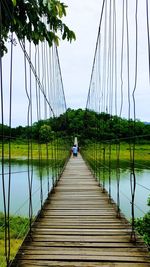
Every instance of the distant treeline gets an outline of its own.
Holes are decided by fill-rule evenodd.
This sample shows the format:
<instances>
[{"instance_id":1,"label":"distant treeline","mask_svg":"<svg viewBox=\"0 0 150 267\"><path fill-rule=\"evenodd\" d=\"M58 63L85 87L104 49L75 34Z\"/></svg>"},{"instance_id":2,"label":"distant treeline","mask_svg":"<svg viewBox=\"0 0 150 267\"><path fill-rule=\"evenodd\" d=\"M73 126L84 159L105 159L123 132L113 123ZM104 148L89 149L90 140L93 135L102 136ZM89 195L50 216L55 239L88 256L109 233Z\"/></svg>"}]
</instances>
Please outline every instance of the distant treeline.
<instances>
[{"instance_id":1,"label":"distant treeline","mask_svg":"<svg viewBox=\"0 0 150 267\"><path fill-rule=\"evenodd\" d=\"M134 137L138 142L139 140L146 141L150 141L150 124L142 122L138 120L136 122L122 118L105 113L101 113L99 114L93 111L78 109L79 110L68 109L65 113L56 118L50 118L46 120L41 120L35 123L31 126L26 126L24 127L20 126L11 129L5 125L4 126L0 125L0 137L2 141L2 135L6 141L8 140L10 135L12 139L21 139L25 140L30 138L38 142L48 142L53 139L55 135L62 138L68 138L73 140L74 136L77 136L80 142L81 143L91 141L108 141L113 139L115 141L119 139L126 141Z\"/></svg>"}]
</instances>

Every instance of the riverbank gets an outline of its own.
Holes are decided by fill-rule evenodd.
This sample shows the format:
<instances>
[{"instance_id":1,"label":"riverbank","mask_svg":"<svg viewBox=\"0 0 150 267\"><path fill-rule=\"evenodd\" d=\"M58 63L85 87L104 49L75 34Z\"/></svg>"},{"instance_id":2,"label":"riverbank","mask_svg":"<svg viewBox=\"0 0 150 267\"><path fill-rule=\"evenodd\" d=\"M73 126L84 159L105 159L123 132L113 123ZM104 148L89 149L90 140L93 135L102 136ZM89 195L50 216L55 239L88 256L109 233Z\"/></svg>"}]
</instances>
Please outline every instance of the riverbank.
<instances>
[{"instance_id":1,"label":"riverbank","mask_svg":"<svg viewBox=\"0 0 150 267\"><path fill-rule=\"evenodd\" d=\"M47 159L47 151L49 159L53 159L54 155L54 150L57 151L57 157L60 158L69 151L62 145L64 144L59 141L58 143L55 142L47 144L49 145L43 144L39 144L34 142L28 146L29 145L25 142L15 141L11 143L11 158L14 159L20 159L24 160L28 159L28 153L30 150L30 158L31 156L31 150L32 152L32 158L36 160L37 159L39 159L39 152L42 159ZM102 155L101 150L105 151L105 159L108 160L109 158L110 152L111 150L111 160L113 161L115 160L117 155L116 153L119 151L119 156L121 161L126 161L130 160L130 147L128 143L120 143L120 148L118 145L114 144L105 143L104 144L98 143L100 144L96 143L95 144L91 143L91 144L81 148L81 150L84 154L86 151L88 155L91 159L93 158L94 160L95 155L98 159L102 159ZM138 161L143 161L150 162L150 143L146 143L142 144L136 144L135 147L135 159ZM7 159L9 158L9 144L5 142L4 147L4 158ZM0 142L0 154L2 151L2 145Z\"/></svg>"},{"instance_id":2,"label":"riverbank","mask_svg":"<svg viewBox=\"0 0 150 267\"><path fill-rule=\"evenodd\" d=\"M23 240L21 239L11 239L10 243L11 251L10 255L10 259L13 259L15 257L16 253L18 250ZM4 253L5 244L4 240L0 239L0 267L6 267L6 264L4 255L5 251Z\"/></svg>"},{"instance_id":3,"label":"riverbank","mask_svg":"<svg viewBox=\"0 0 150 267\"><path fill-rule=\"evenodd\" d=\"M102 163L103 166L105 160L105 162L106 168L109 164L109 162L111 162L111 166L112 168L116 168L116 164L118 164L117 160L119 159L120 167L123 168L128 168L130 165L130 147L132 150L132 144L131 146L127 143L114 144L110 144L106 143L102 144L94 143L96 144L90 144L84 147L82 151L82 153L84 157L90 164L91 165L95 160L100 163L100 168ZM136 143L134 152L135 166L137 168L145 168L149 169L150 163L150 144L148 143L146 144L137 144Z\"/></svg>"},{"instance_id":4,"label":"riverbank","mask_svg":"<svg viewBox=\"0 0 150 267\"><path fill-rule=\"evenodd\" d=\"M9 219L10 225L10 259L13 259L26 234L27 230L28 230L29 222L28 218L19 216L10 216L10 221ZM5 254L5 222L4 215L1 211L0 214L0 267L4 267L6 266L4 254Z\"/></svg>"},{"instance_id":5,"label":"riverbank","mask_svg":"<svg viewBox=\"0 0 150 267\"><path fill-rule=\"evenodd\" d=\"M24 160L28 159L28 155L31 159L31 157L34 159L39 159L39 154L41 159L47 159L47 155L49 159L53 159L54 155L54 151L58 152L57 153L57 157L60 158L62 157L62 150L67 152L65 148L64 150L63 143L60 142L60 141L57 143L55 142L47 144L40 144L33 142L29 144L26 142L13 141L10 145L11 146L9 147L9 143L5 143L4 146L4 158L7 159L9 158L9 148L10 148L10 152L12 160L13 159L20 159ZM2 152L2 145L0 142L0 152Z\"/></svg>"}]
</instances>

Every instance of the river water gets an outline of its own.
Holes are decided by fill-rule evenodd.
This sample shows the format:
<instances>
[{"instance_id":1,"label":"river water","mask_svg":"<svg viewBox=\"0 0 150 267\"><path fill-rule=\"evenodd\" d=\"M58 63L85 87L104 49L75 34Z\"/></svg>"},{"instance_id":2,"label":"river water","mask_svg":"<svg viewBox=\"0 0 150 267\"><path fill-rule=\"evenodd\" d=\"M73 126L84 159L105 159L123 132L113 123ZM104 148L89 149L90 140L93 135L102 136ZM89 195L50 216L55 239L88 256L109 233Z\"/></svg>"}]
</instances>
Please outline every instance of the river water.
<instances>
[{"instance_id":1,"label":"river water","mask_svg":"<svg viewBox=\"0 0 150 267\"><path fill-rule=\"evenodd\" d=\"M145 213L149 211L150 209L150 208L147 204L148 198L150 195L150 170L146 169L141 169L137 168L139 169L135 169L136 185L135 194L134 207L135 213L135 217L143 217ZM120 198L120 206L121 210L127 218L131 218L131 204L132 200L131 191L131 184L130 173L129 169L123 170L125 169L121 169L120 172L119 192ZM117 178L116 171L112 171L111 178L111 194L113 199L117 204ZM107 178L106 180L106 188L108 192L109 190L109 183Z\"/></svg>"},{"instance_id":2,"label":"river water","mask_svg":"<svg viewBox=\"0 0 150 267\"><path fill-rule=\"evenodd\" d=\"M44 200L43 201L47 198L48 190L48 185L49 187L50 189L52 186L52 169L50 165L47 169L47 167L45 163L40 169L39 167L37 162L36 162L31 166L28 167L27 163L19 160L19 161L12 162L11 167L11 174L10 207L10 213L13 214L19 215L28 216L29 204L29 198L28 179L32 180L32 192L33 196L32 201L34 215L37 214L37 213L41 206L41 200ZM4 170L5 176L4 175L5 183L5 187L6 205L7 203L8 194L9 166L7 162L4 166ZM3 189L2 176L1 174L0 187L0 211L4 211L4 198ZM41 184L42 186L42 195L41 192ZM49 184L48 184L48 180L49 180Z\"/></svg>"},{"instance_id":3,"label":"river water","mask_svg":"<svg viewBox=\"0 0 150 267\"><path fill-rule=\"evenodd\" d=\"M40 208L41 204L41 189L40 185L42 184L43 200L46 199L48 192L48 176L49 178L49 187L52 188L52 169L49 165L49 172L45 163L40 169L37 163L33 164L32 170L30 165L29 169L27 165L24 161L14 161L11 166L11 180L10 203L10 213L18 215L28 216L29 197L28 184L28 170L31 178L31 172L33 175L32 191L33 193L33 210L35 215ZM147 205L147 200L150 193L150 169L139 169L135 169L136 179L135 209L135 217L141 217L150 209ZM123 213L129 218L131 217L131 201L130 178L130 174L128 169L120 169L120 206ZM117 191L116 170L111 170L112 198L117 202ZM7 203L8 183L8 177L9 167L7 162L4 167L5 177L5 189L6 201ZM0 187L0 211L4 211L3 185L2 182L2 176L1 174ZM107 171L105 175L106 177L106 188L108 191L108 175Z\"/></svg>"}]
</instances>

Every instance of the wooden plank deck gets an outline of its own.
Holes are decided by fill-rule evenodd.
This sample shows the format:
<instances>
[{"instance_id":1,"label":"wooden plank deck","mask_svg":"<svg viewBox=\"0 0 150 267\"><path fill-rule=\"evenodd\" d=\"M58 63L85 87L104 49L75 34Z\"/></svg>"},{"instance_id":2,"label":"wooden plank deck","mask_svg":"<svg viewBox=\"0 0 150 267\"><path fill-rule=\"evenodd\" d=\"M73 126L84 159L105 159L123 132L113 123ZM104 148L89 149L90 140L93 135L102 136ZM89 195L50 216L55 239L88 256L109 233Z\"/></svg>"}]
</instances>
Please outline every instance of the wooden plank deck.
<instances>
[{"instance_id":1,"label":"wooden plank deck","mask_svg":"<svg viewBox=\"0 0 150 267\"><path fill-rule=\"evenodd\" d=\"M150 266L150 257L142 241L139 238L136 245L130 242L130 227L123 218L121 219L116 218L116 214L114 205L109 203L107 194L103 193L101 189L97 183L80 155L76 158L71 158L68 163L57 187L48 200L40 216L33 225L32 239L27 237L19 251L14 262L10 266L25 266L30 267L34 266L73 267L97 267L95 266L112 267L116 266L119 267L143 267Z\"/></svg>"}]
</instances>

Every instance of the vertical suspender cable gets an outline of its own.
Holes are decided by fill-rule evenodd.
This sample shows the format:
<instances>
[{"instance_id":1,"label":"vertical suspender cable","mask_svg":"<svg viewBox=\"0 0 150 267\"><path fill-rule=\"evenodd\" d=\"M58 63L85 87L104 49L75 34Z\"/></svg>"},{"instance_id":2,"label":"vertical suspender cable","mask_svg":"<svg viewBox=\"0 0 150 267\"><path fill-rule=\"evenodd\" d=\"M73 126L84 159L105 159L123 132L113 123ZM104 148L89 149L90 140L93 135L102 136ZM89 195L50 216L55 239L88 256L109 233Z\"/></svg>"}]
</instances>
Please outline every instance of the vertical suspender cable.
<instances>
[{"instance_id":1,"label":"vertical suspender cable","mask_svg":"<svg viewBox=\"0 0 150 267\"><path fill-rule=\"evenodd\" d=\"M55 49L54 45L53 43L52 50L52 62L53 78L53 104L55 112L55 116L57 113L56 97L56 91L57 89L56 84L57 86L56 81L56 64ZM57 143L56 143L57 141L56 132L54 132L54 166L55 180L56 184L58 180L58 175L57 160Z\"/></svg>"},{"instance_id":2,"label":"vertical suspender cable","mask_svg":"<svg viewBox=\"0 0 150 267\"><path fill-rule=\"evenodd\" d=\"M123 0L122 15L122 33L121 48L121 70L120 72L121 86L120 90L121 96L120 111L119 116L120 118L122 114L123 102L123 62L124 46L124 12L125 14L124 9L125 9L124 5L125 7L125 3L124 1L126 0Z\"/></svg>"},{"instance_id":3,"label":"vertical suspender cable","mask_svg":"<svg viewBox=\"0 0 150 267\"><path fill-rule=\"evenodd\" d=\"M39 108L38 93L38 84L35 76L35 82L36 96L36 106L37 116L37 120L38 122L39 114ZM35 46L35 70L37 74L37 57L38 49L36 45Z\"/></svg>"},{"instance_id":4,"label":"vertical suspender cable","mask_svg":"<svg viewBox=\"0 0 150 267\"><path fill-rule=\"evenodd\" d=\"M134 242L136 241L135 228L135 217L134 206L135 197L136 183L135 166L135 130L136 112L135 94L135 93L137 85L137 76L138 58L138 22L137 18L138 8L138 0L136 0L135 18L135 30L136 34L135 49L135 75L134 88L132 93L133 103L133 114L134 118L133 133L133 141L132 158L132 166L131 164L132 172L131 190L131 196L132 200L131 204L132 224L131 240Z\"/></svg>"},{"instance_id":5,"label":"vertical suspender cable","mask_svg":"<svg viewBox=\"0 0 150 267\"><path fill-rule=\"evenodd\" d=\"M36 98L37 114L37 121L39 122L41 119L41 100L40 87L38 82L35 76L36 90ZM42 209L42 197L41 180L41 151L40 136L38 136L38 157L39 167L40 183L40 203ZM39 45L35 47L35 71L37 74L40 80L40 58Z\"/></svg>"},{"instance_id":6,"label":"vertical suspender cable","mask_svg":"<svg viewBox=\"0 0 150 267\"><path fill-rule=\"evenodd\" d=\"M8 204L7 213L7 217L8 235L8 258L7 262L9 265L10 257L10 205L11 183L11 132L12 110L12 79L13 61L13 33L11 33L11 49L10 66L10 89L9 96L10 100L9 105L9 171L8 188L8 197L7 206Z\"/></svg>"},{"instance_id":7,"label":"vertical suspender cable","mask_svg":"<svg viewBox=\"0 0 150 267\"><path fill-rule=\"evenodd\" d=\"M149 65L149 82L150 80L150 33L149 18L149 7L148 0L146 0L146 12L147 26L147 37L148 47L148 51Z\"/></svg>"},{"instance_id":8,"label":"vertical suspender cable","mask_svg":"<svg viewBox=\"0 0 150 267\"><path fill-rule=\"evenodd\" d=\"M52 62L53 58L52 49L51 47L49 50L49 61L50 59L49 68L49 82L50 86L48 92L49 102L50 100L51 106L52 104L53 98L52 91L54 87L53 84L53 60ZM51 148L51 158L52 174L52 184L54 190L55 182L55 174L54 153L54 133L52 133ZM54 114L50 113L50 114L54 119Z\"/></svg>"},{"instance_id":9,"label":"vertical suspender cable","mask_svg":"<svg viewBox=\"0 0 150 267\"><path fill-rule=\"evenodd\" d=\"M29 217L30 231L31 229L31 214L30 203L31 199L30 190L30 138L29 127L29 123L30 117L29 119L30 113L30 96L28 91L27 78L27 66L26 57L24 53L24 69L25 81L24 79L25 86L25 90L28 101L27 119L28 133L28 181L29 197ZM23 46L24 50L26 49L25 40L23 42Z\"/></svg>"},{"instance_id":10,"label":"vertical suspender cable","mask_svg":"<svg viewBox=\"0 0 150 267\"><path fill-rule=\"evenodd\" d=\"M40 67L41 66L40 61L40 46L39 48L40 45L39 43L38 48L38 76L40 81L41 76ZM42 119L41 118L41 92L39 88L38 92L39 90L38 94L39 108L39 116L38 120Z\"/></svg>"},{"instance_id":11,"label":"vertical suspender cable","mask_svg":"<svg viewBox=\"0 0 150 267\"><path fill-rule=\"evenodd\" d=\"M98 112L97 116L98 132L97 139L98 143L97 150L98 150L97 155L98 155L97 162L98 160L97 165L97 173L99 185L100 185L101 171L100 173L101 168L100 170L101 161L100 157L101 153L101 145L100 134L101 136L100 130L101 126L100 119L101 102L102 86L101 77L102 79L101 74L101 49L99 48L101 48L99 45L98 56L98 86L97 90L98 90L97 100L98 104L97 103L98 107L97 108Z\"/></svg>"},{"instance_id":12,"label":"vertical suspender cable","mask_svg":"<svg viewBox=\"0 0 150 267\"><path fill-rule=\"evenodd\" d=\"M104 10L105 5L107 0L103 0L101 12L99 27L98 32L97 38L95 51L93 63L91 75L89 88L87 100L86 105L86 109L89 109L90 111L91 105L91 96L93 88L93 79L95 67L97 54L99 42L100 41L100 37L101 29L102 21Z\"/></svg>"},{"instance_id":13,"label":"vertical suspender cable","mask_svg":"<svg viewBox=\"0 0 150 267\"><path fill-rule=\"evenodd\" d=\"M130 58L129 43L129 32L128 17L128 0L126 0L126 27L127 43L127 80L128 96L128 118L129 122L131 118L130 115L131 117L131 110L130 95Z\"/></svg>"},{"instance_id":14,"label":"vertical suspender cable","mask_svg":"<svg viewBox=\"0 0 150 267\"><path fill-rule=\"evenodd\" d=\"M1 116L2 134L1 138L2 142L2 152L1 156L2 160L2 189L3 195L4 213L5 231L5 256L7 263L7 253L8 255L7 248L7 215L6 200L5 183L4 166L4 103L3 86L3 79L2 62L2 56L1 39L0 40L0 85L1 107ZM3 38L2 37L2 10L1 1L0 3L0 38Z\"/></svg>"},{"instance_id":15,"label":"vertical suspender cable","mask_svg":"<svg viewBox=\"0 0 150 267\"><path fill-rule=\"evenodd\" d=\"M114 73L115 71L114 77L115 83L114 81L115 89L115 113L117 116L117 102L118 98L117 96L118 88L117 84L118 86L117 79L117 34L116 30L117 32L116 25L117 27L116 22L116 1L114 0L114 55L115 61L114 66L115 70Z\"/></svg>"},{"instance_id":16,"label":"vertical suspender cable","mask_svg":"<svg viewBox=\"0 0 150 267\"><path fill-rule=\"evenodd\" d=\"M49 77L48 79L49 71L48 72L49 64L49 59L48 54L47 43L45 43L45 70L46 80L47 92L47 96L48 98L49 90ZM47 176L47 192L49 195L50 187L50 180L49 165L49 143L48 145L49 141L49 137L48 140L46 143L46 158L47 164L46 162ZM46 117L47 115L47 109L46 111Z\"/></svg>"},{"instance_id":17,"label":"vertical suspender cable","mask_svg":"<svg viewBox=\"0 0 150 267\"><path fill-rule=\"evenodd\" d=\"M42 152L41 137L39 137L38 151L39 155L39 166L40 182L40 200L41 208L42 210L43 202L43 190L42 173ZM40 69L41 64L40 59L40 54L42 58L42 51L40 49L42 45L41 42L38 46L38 72L39 70L38 76L41 77L42 89L43 87L43 78L42 73L43 75L41 68ZM39 120L43 119L42 118L42 103L41 98L42 100L42 95L39 89ZM45 92L43 88L43 92L45 95Z\"/></svg>"},{"instance_id":18,"label":"vertical suspender cable","mask_svg":"<svg viewBox=\"0 0 150 267\"><path fill-rule=\"evenodd\" d=\"M107 67L106 63L107 59L106 61L107 57L107 0L106 0L105 7L105 16L104 31L104 47L103 62L103 75L102 90L102 101L103 99L102 108L102 112L106 111L105 110L106 94L106 65Z\"/></svg>"},{"instance_id":19,"label":"vertical suspender cable","mask_svg":"<svg viewBox=\"0 0 150 267\"><path fill-rule=\"evenodd\" d=\"M33 216L33 211L32 196L32 192L33 176L33 144L32 137L33 139L32 130L32 112L33 114L32 107L32 81L31 64L29 69L30 85L30 92L29 90L30 96L30 119L29 123L30 129L30 163L31 167L29 179L29 207L30 213L29 211L30 217L30 229L31 231L31 227ZM29 54L30 60L32 55L31 47L31 43L29 43Z\"/></svg>"},{"instance_id":20,"label":"vertical suspender cable","mask_svg":"<svg viewBox=\"0 0 150 267\"><path fill-rule=\"evenodd\" d=\"M90 84L89 88L87 101L86 105L86 109L88 106L88 102L90 95L90 91L92 84L92 80L94 69L94 68L96 57L97 50L99 37L101 29L102 20L103 16L104 8L106 0L103 0L101 13L99 26L97 39L95 53L93 63L91 76L90 80Z\"/></svg>"},{"instance_id":21,"label":"vertical suspender cable","mask_svg":"<svg viewBox=\"0 0 150 267\"><path fill-rule=\"evenodd\" d=\"M112 75L114 78L112 81L112 89L115 85L115 92L112 92L112 95L113 93L115 97L114 106L115 115L117 116L117 100L118 102L117 95L117 59L116 37L116 1L114 0L113 3L113 53L112 66L113 72L112 70ZM120 141L119 144L117 139L116 142L116 172L117 190L117 217L120 217L120 158L119 160L120 154ZM111 145L110 147L110 156L111 154ZM111 155L110 157L110 163L111 161Z\"/></svg>"},{"instance_id":22,"label":"vertical suspender cable","mask_svg":"<svg viewBox=\"0 0 150 267\"><path fill-rule=\"evenodd\" d=\"M114 35L112 29L114 29L113 20L112 1L110 0L109 11L108 31L108 46L107 65L107 90L106 101L106 105L105 109L107 113L111 114L112 112L112 103L113 99L112 95L113 89L113 65L112 67L113 61L113 49ZM108 142L108 146L104 146L105 154L106 152L107 147L108 147L109 156L108 157L108 165L109 175L108 179L109 187L109 200L110 202L111 188L111 143L110 136L107 136L108 141L105 142ZM107 121L107 127L111 128L110 122L111 118L111 116L109 116L109 118ZM106 172L105 161L106 163L105 157L104 159L104 172ZM105 180L103 186L105 187ZM104 177L105 179L105 175L104 173Z\"/></svg>"},{"instance_id":23,"label":"vertical suspender cable","mask_svg":"<svg viewBox=\"0 0 150 267\"><path fill-rule=\"evenodd\" d=\"M123 63L124 45L124 26L125 8L125 4L124 0L123 0L122 7L122 26L121 33L122 31L121 37L122 35L121 42L121 60L120 67L121 65L120 77L121 81L120 92L121 99L120 103L119 116L119 129L120 131L121 123L121 119L123 104ZM117 217L120 217L120 138L120 134L119 137L117 141L116 148L116 165L117 171L116 169L117 183Z\"/></svg>"},{"instance_id":24,"label":"vertical suspender cable","mask_svg":"<svg viewBox=\"0 0 150 267\"><path fill-rule=\"evenodd\" d=\"M107 65L107 87L106 102L106 113L109 113L110 111L109 107L110 95L109 97L110 88L111 72L111 63L110 65L111 59L111 14L112 16L111 7L111 0L110 0L109 13L109 19L108 34L108 50Z\"/></svg>"}]
</instances>

